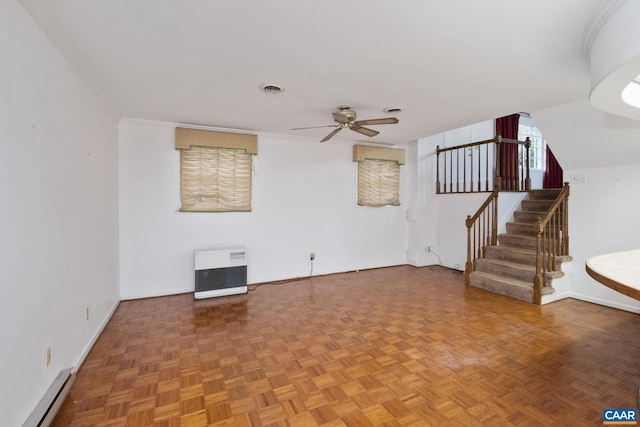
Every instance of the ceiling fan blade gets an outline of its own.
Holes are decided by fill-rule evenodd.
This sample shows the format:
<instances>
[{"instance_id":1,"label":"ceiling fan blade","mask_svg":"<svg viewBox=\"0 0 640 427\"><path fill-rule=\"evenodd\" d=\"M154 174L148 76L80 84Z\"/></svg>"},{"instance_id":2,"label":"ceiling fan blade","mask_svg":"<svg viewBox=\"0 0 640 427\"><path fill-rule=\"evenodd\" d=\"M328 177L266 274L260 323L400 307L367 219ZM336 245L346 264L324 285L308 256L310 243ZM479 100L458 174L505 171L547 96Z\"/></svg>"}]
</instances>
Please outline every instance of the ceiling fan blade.
<instances>
[{"instance_id":1,"label":"ceiling fan blade","mask_svg":"<svg viewBox=\"0 0 640 427\"><path fill-rule=\"evenodd\" d=\"M367 136L371 137L375 136L379 134L379 131L363 127L358 124L354 124L354 125L350 127L350 129L357 132Z\"/></svg>"},{"instance_id":2,"label":"ceiling fan blade","mask_svg":"<svg viewBox=\"0 0 640 427\"><path fill-rule=\"evenodd\" d=\"M336 127L339 125L325 125L323 126L303 127L297 128L293 128L290 130L299 130L310 129L321 128L332 127Z\"/></svg>"},{"instance_id":3,"label":"ceiling fan blade","mask_svg":"<svg viewBox=\"0 0 640 427\"><path fill-rule=\"evenodd\" d=\"M322 139L320 142L324 142L327 141L337 134L342 128L340 127L338 127Z\"/></svg>"},{"instance_id":4,"label":"ceiling fan blade","mask_svg":"<svg viewBox=\"0 0 640 427\"><path fill-rule=\"evenodd\" d=\"M396 118L394 117L390 117L388 118L383 118L375 119L363 120L355 121L354 124L361 125L373 125L392 124L396 124L400 121Z\"/></svg>"}]
</instances>

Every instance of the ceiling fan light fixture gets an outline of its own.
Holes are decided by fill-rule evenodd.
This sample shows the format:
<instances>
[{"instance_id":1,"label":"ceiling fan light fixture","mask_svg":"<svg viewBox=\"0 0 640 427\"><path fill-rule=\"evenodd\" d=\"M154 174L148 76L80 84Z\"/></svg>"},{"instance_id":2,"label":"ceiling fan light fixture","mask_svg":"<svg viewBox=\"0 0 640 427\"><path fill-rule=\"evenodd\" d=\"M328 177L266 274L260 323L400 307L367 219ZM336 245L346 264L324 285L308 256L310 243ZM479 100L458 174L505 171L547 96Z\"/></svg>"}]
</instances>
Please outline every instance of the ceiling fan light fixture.
<instances>
[{"instance_id":1,"label":"ceiling fan light fixture","mask_svg":"<svg viewBox=\"0 0 640 427\"><path fill-rule=\"evenodd\" d=\"M260 85L260 89L264 92L270 94L278 94L284 92L284 87L279 85L267 83L264 83Z\"/></svg>"}]
</instances>

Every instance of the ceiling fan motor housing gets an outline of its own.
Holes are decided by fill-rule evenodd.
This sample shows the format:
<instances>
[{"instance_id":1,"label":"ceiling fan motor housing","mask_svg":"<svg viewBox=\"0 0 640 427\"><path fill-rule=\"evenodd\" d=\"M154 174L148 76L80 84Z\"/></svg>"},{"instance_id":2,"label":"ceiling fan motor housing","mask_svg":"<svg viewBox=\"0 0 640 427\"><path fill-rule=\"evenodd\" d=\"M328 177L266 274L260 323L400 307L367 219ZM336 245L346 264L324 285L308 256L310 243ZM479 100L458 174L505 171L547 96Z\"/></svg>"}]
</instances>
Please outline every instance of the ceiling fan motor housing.
<instances>
[{"instance_id":1,"label":"ceiling fan motor housing","mask_svg":"<svg viewBox=\"0 0 640 427\"><path fill-rule=\"evenodd\" d=\"M338 108L338 112L332 113L334 120L339 123L343 124L353 123L356 118L356 112L352 110L347 106L342 106Z\"/></svg>"}]
</instances>

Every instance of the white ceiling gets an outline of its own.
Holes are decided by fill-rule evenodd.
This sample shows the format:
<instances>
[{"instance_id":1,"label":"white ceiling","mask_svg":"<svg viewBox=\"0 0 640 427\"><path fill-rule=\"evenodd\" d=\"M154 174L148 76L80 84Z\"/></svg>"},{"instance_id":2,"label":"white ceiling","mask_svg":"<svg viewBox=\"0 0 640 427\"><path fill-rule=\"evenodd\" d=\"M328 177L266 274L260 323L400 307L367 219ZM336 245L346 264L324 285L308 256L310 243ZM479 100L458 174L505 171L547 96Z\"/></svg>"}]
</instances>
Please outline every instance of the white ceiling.
<instances>
[{"instance_id":1,"label":"white ceiling","mask_svg":"<svg viewBox=\"0 0 640 427\"><path fill-rule=\"evenodd\" d=\"M179 0L22 0L26 6L79 72L97 87L123 117L315 137L319 139L332 129L294 131L290 128L332 124L331 112L341 105L349 105L358 112L358 119L387 117L382 108L399 105L405 110L397 115L400 124L374 127L382 133L371 139L354 132L344 131L335 139L399 143L519 111L534 111L587 97L590 89L589 65L582 48L584 29L600 0L544 0L535 2L520 0L384 0L326 0L314 2L295 0L243 1ZM259 91L261 82L282 85L286 91L276 96Z\"/></svg>"}]
</instances>

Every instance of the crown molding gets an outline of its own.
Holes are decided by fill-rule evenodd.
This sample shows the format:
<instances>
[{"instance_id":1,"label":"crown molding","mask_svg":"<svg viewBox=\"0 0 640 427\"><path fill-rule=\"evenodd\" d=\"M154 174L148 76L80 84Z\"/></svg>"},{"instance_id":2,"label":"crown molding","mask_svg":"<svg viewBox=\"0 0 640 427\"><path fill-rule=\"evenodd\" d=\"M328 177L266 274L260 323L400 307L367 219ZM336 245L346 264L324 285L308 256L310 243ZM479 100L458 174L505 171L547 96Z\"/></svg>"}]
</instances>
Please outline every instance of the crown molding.
<instances>
[{"instance_id":1,"label":"crown molding","mask_svg":"<svg viewBox=\"0 0 640 427\"><path fill-rule=\"evenodd\" d=\"M600 31L609 20L628 0L603 0L591 16L585 27L585 30L583 36L582 48L588 60L591 60L591 48Z\"/></svg>"},{"instance_id":2,"label":"crown molding","mask_svg":"<svg viewBox=\"0 0 640 427\"><path fill-rule=\"evenodd\" d=\"M287 134L281 134L238 129L218 127L214 126L162 121L146 119L130 118L125 117L119 120L119 125L149 126L174 129L177 127L200 130L234 133L239 133L255 135L259 137L275 137L283 139L301 141L299 140L306 140L315 142L319 141L317 137L303 136L298 136ZM369 141L363 141L339 140L336 141L352 144L380 146L395 148L404 144Z\"/></svg>"},{"instance_id":3,"label":"crown molding","mask_svg":"<svg viewBox=\"0 0 640 427\"><path fill-rule=\"evenodd\" d=\"M115 106L102 90L91 73L89 71L83 60L66 36L61 28L53 18L48 10L40 0L20 0L22 5L72 68L94 93L103 104L116 118L122 117Z\"/></svg>"}]
</instances>

